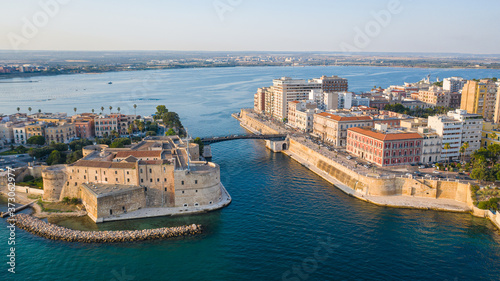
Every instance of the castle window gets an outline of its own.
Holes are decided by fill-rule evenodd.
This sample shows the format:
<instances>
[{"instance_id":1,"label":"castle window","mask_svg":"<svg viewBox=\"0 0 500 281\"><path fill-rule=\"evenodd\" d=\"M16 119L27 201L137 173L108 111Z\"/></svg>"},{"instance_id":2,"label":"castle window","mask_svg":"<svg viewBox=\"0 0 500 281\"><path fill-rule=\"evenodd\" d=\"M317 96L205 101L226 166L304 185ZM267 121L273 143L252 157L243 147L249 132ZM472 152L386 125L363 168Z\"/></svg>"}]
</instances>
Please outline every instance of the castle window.
<instances>
[{"instance_id":1,"label":"castle window","mask_svg":"<svg viewBox=\"0 0 500 281\"><path fill-rule=\"evenodd\" d=\"M115 171L115 174L117 174L117 171Z\"/></svg>"},{"instance_id":2,"label":"castle window","mask_svg":"<svg viewBox=\"0 0 500 281\"><path fill-rule=\"evenodd\" d=\"M131 179L127 178L127 182L130 182L130 180Z\"/></svg>"},{"instance_id":3,"label":"castle window","mask_svg":"<svg viewBox=\"0 0 500 281\"><path fill-rule=\"evenodd\" d=\"M194 205L195 207L199 206L199 203L195 203Z\"/></svg>"},{"instance_id":4,"label":"castle window","mask_svg":"<svg viewBox=\"0 0 500 281\"><path fill-rule=\"evenodd\" d=\"M75 182L75 186L77 186L77 182Z\"/></svg>"},{"instance_id":5,"label":"castle window","mask_svg":"<svg viewBox=\"0 0 500 281\"><path fill-rule=\"evenodd\" d=\"M161 179L157 178L157 182L161 181L159 180Z\"/></svg>"},{"instance_id":6,"label":"castle window","mask_svg":"<svg viewBox=\"0 0 500 281\"><path fill-rule=\"evenodd\" d=\"M164 188L165 191L167 191L167 188Z\"/></svg>"},{"instance_id":7,"label":"castle window","mask_svg":"<svg viewBox=\"0 0 500 281\"><path fill-rule=\"evenodd\" d=\"M127 171L126 174L129 175L129 171Z\"/></svg>"},{"instance_id":8,"label":"castle window","mask_svg":"<svg viewBox=\"0 0 500 281\"><path fill-rule=\"evenodd\" d=\"M67 182L67 186L69 186L69 184L71 183Z\"/></svg>"},{"instance_id":9,"label":"castle window","mask_svg":"<svg viewBox=\"0 0 500 281\"><path fill-rule=\"evenodd\" d=\"M112 214L112 209L109 210L110 214L111 216Z\"/></svg>"},{"instance_id":10,"label":"castle window","mask_svg":"<svg viewBox=\"0 0 500 281\"><path fill-rule=\"evenodd\" d=\"M181 181L181 185L184 185L184 181Z\"/></svg>"},{"instance_id":11,"label":"castle window","mask_svg":"<svg viewBox=\"0 0 500 281\"><path fill-rule=\"evenodd\" d=\"M195 184L199 183L197 182L199 181L195 180Z\"/></svg>"},{"instance_id":12,"label":"castle window","mask_svg":"<svg viewBox=\"0 0 500 281\"><path fill-rule=\"evenodd\" d=\"M186 203L182 205L185 207L187 207L189 205Z\"/></svg>"},{"instance_id":13,"label":"castle window","mask_svg":"<svg viewBox=\"0 0 500 281\"><path fill-rule=\"evenodd\" d=\"M186 191L182 191L182 194L186 193L184 192Z\"/></svg>"},{"instance_id":14,"label":"castle window","mask_svg":"<svg viewBox=\"0 0 500 281\"><path fill-rule=\"evenodd\" d=\"M104 170L103 174L106 175L106 172Z\"/></svg>"},{"instance_id":15,"label":"castle window","mask_svg":"<svg viewBox=\"0 0 500 281\"><path fill-rule=\"evenodd\" d=\"M86 179L86 175L84 175L83 178Z\"/></svg>"},{"instance_id":16,"label":"castle window","mask_svg":"<svg viewBox=\"0 0 500 281\"><path fill-rule=\"evenodd\" d=\"M153 179L151 177L150 182L153 182Z\"/></svg>"},{"instance_id":17,"label":"castle window","mask_svg":"<svg viewBox=\"0 0 500 281\"><path fill-rule=\"evenodd\" d=\"M211 201L209 202L210 206L213 202Z\"/></svg>"},{"instance_id":18,"label":"castle window","mask_svg":"<svg viewBox=\"0 0 500 281\"><path fill-rule=\"evenodd\" d=\"M168 181L166 180L168 179L164 178L164 182Z\"/></svg>"},{"instance_id":19,"label":"castle window","mask_svg":"<svg viewBox=\"0 0 500 281\"><path fill-rule=\"evenodd\" d=\"M70 176L70 179L72 179L72 176Z\"/></svg>"},{"instance_id":20,"label":"castle window","mask_svg":"<svg viewBox=\"0 0 500 281\"><path fill-rule=\"evenodd\" d=\"M95 180L97 181L97 176L95 176Z\"/></svg>"},{"instance_id":21,"label":"castle window","mask_svg":"<svg viewBox=\"0 0 500 281\"><path fill-rule=\"evenodd\" d=\"M152 173L152 169L149 169L149 173Z\"/></svg>"},{"instance_id":22,"label":"castle window","mask_svg":"<svg viewBox=\"0 0 500 281\"><path fill-rule=\"evenodd\" d=\"M198 191L199 190L195 190L196 194Z\"/></svg>"},{"instance_id":23,"label":"castle window","mask_svg":"<svg viewBox=\"0 0 500 281\"><path fill-rule=\"evenodd\" d=\"M141 183L145 182L143 181L145 180L141 179Z\"/></svg>"},{"instance_id":24,"label":"castle window","mask_svg":"<svg viewBox=\"0 0 500 281\"><path fill-rule=\"evenodd\" d=\"M144 170L140 169L140 173L143 173L143 171Z\"/></svg>"},{"instance_id":25,"label":"castle window","mask_svg":"<svg viewBox=\"0 0 500 281\"><path fill-rule=\"evenodd\" d=\"M144 191L147 192L147 187L144 187Z\"/></svg>"},{"instance_id":26,"label":"castle window","mask_svg":"<svg viewBox=\"0 0 500 281\"><path fill-rule=\"evenodd\" d=\"M118 178L116 178L116 182L118 182Z\"/></svg>"},{"instance_id":27,"label":"castle window","mask_svg":"<svg viewBox=\"0 0 500 281\"><path fill-rule=\"evenodd\" d=\"M107 181L107 176L105 179L106 183Z\"/></svg>"}]
</instances>

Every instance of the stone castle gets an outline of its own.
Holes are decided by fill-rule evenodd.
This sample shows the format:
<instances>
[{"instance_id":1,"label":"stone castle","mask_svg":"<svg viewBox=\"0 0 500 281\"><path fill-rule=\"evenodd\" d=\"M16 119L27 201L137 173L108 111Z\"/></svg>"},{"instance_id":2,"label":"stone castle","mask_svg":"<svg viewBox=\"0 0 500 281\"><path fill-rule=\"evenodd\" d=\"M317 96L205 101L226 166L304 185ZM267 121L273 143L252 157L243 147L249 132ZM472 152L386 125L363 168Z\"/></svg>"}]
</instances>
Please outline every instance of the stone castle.
<instances>
[{"instance_id":1,"label":"stone castle","mask_svg":"<svg viewBox=\"0 0 500 281\"><path fill-rule=\"evenodd\" d=\"M96 222L157 216L203 212L221 208L231 203L231 198L221 183L219 165L209 162L199 161L199 145L192 143L186 142L176 136L169 137L150 137L138 143L126 148L110 148L105 145L96 145L84 147L83 152L84 157L75 163L68 165L57 165L46 168L42 172L44 188L43 201L60 201L64 198L80 198L90 218Z\"/></svg>"}]
</instances>

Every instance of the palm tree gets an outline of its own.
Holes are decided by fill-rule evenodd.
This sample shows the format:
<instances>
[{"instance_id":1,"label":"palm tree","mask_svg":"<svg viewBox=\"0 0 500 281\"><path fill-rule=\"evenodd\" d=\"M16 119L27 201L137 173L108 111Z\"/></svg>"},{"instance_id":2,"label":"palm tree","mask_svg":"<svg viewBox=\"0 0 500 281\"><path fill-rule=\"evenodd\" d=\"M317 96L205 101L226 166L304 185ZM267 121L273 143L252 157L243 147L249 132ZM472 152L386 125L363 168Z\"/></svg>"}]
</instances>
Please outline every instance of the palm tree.
<instances>
[{"instance_id":1,"label":"palm tree","mask_svg":"<svg viewBox=\"0 0 500 281\"><path fill-rule=\"evenodd\" d=\"M465 142L462 146L464 149L464 155L463 155L465 159L465 155L467 151L467 150L469 147L469 142Z\"/></svg>"},{"instance_id":2,"label":"palm tree","mask_svg":"<svg viewBox=\"0 0 500 281\"><path fill-rule=\"evenodd\" d=\"M459 151L461 155L461 160L462 158L461 162L463 162L463 160L465 153L466 150L464 146L466 144L464 144L460 147Z\"/></svg>"},{"instance_id":3,"label":"palm tree","mask_svg":"<svg viewBox=\"0 0 500 281\"><path fill-rule=\"evenodd\" d=\"M111 111L113 107L111 106L109 106L110 113L111 115Z\"/></svg>"},{"instance_id":4,"label":"palm tree","mask_svg":"<svg viewBox=\"0 0 500 281\"><path fill-rule=\"evenodd\" d=\"M450 157L448 155L448 151L451 147L449 143L447 143L444 145L444 149L446 150L446 155L447 165L448 165Z\"/></svg>"},{"instance_id":5,"label":"palm tree","mask_svg":"<svg viewBox=\"0 0 500 281\"><path fill-rule=\"evenodd\" d=\"M18 114L20 111L20 107L17 107Z\"/></svg>"},{"instance_id":6,"label":"palm tree","mask_svg":"<svg viewBox=\"0 0 500 281\"><path fill-rule=\"evenodd\" d=\"M38 112L41 113L41 109L38 109Z\"/></svg>"},{"instance_id":7,"label":"palm tree","mask_svg":"<svg viewBox=\"0 0 500 281\"><path fill-rule=\"evenodd\" d=\"M93 109L91 109L91 112L94 113L96 111Z\"/></svg>"},{"instance_id":8,"label":"palm tree","mask_svg":"<svg viewBox=\"0 0 500 281\"><path fill-rule=\"evenodd\" d=\"M28 109L31 116L31 114L32 108L30 107L28 107Z\"/></svg>"},{"instance_id":9,"label":"palm tree","mask_svg":"<svg viewBox=\"0 0 500 281\"><path fill-rule=\"evenodd\" d=\"M117 107L118 114L119 113L120 113L121 108L119 107Z\"/></svg>"},{"instance_id":10,"label":"palm tree","mask_svg":"<svg viewBox=\"0 0 500 281\"><path fill-rule=\"evenodd\" d=\"M102 106L101 107L101 112L103 112L105 108Z\"/></svg>"},{"instance_id":11,"label":"palm tree","mask_svg":"<svg viewBox=\"0 0 500 281\"><path fill-rule=\"evenodd\" d=\"M136 112L137 105L135 104L133 105L134 109L134 115L137 115Z\"/></svg>"},{"instance_id":12,"label":"palm tree","mask_svg":"<svg viewBox=\"0 0 500 281\"><path fill-rule=\"evenodd\" d=\"M497 140L498 139L498 135L496 133L492 132L490 135L490 138L493 140Z\"/></svg>"},{"instance_id":13,"label":"palm tree","mask_svg":"<svg viewBox=\"0 0 500 281\"><path fill-rule=\"evenodd\" d=\"M75 106L74 109L73 109L76 115L77 109Z\"/></svg>"}]
</instances>

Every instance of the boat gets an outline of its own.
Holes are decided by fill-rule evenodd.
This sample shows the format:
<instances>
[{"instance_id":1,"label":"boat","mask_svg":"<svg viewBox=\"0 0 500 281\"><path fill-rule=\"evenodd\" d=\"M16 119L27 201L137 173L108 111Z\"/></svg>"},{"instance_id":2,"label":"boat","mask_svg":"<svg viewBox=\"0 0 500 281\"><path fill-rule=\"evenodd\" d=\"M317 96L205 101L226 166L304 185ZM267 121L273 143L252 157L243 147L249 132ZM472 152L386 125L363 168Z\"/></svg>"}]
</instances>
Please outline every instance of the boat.
<instances>
[{"instance_id":1,"label":"boat","mask_svg":"<svg viewBox=\"0 0 500 281\"><path fill-rule=\"evenodd\" d=\"M112 82L108 82L108 84L112 84Z\"/></svg>"}]
</instances>

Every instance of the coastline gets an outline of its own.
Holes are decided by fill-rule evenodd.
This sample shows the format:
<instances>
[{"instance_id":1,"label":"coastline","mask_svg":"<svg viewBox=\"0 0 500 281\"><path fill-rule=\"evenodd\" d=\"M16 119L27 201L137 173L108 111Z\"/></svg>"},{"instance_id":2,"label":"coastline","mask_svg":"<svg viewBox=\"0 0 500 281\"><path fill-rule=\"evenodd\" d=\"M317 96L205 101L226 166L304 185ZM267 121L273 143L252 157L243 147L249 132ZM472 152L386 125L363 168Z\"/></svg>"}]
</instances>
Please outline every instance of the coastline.
<instances>
[{"instance_id":1,"label":"coastline","mask_svg":"<svg viewBox=\"0 0 500 281\"><path fill-rule=\"evenodd\" d=\"M479 209L473 205L469 186L467 188L465 196L466 200L459 201L452 199L421 197L403 194L399 195L373 195L368 192L368 186L363 189L352 188L331 174L331 168L329 172L319 168L316 163L312 163L308 158L323 157L319 152L310 149L307 151L311 157L302 157L293 151L293 144L301 146L302 144L293 140L289 140L290 144L287 150L282 150L281 152L321 177L346 194L360 200L380 206L395 208L400 208L430 210L453 212L469 213L474 216L488 218L500 231L500 214L495 214L488 210L483 210ZM236 119L240 122L240 126L255 134L261 134L262 128L266 128L264 130L276 131L280 128L272 128L260 121L252 118L245 114L240 113L239 115L233 113L232 117ZM352 170L351 172L357 175L356 185L361 180L360 186L364 184L361 178L366 178Z\"/></svg>"}]
</instances>

